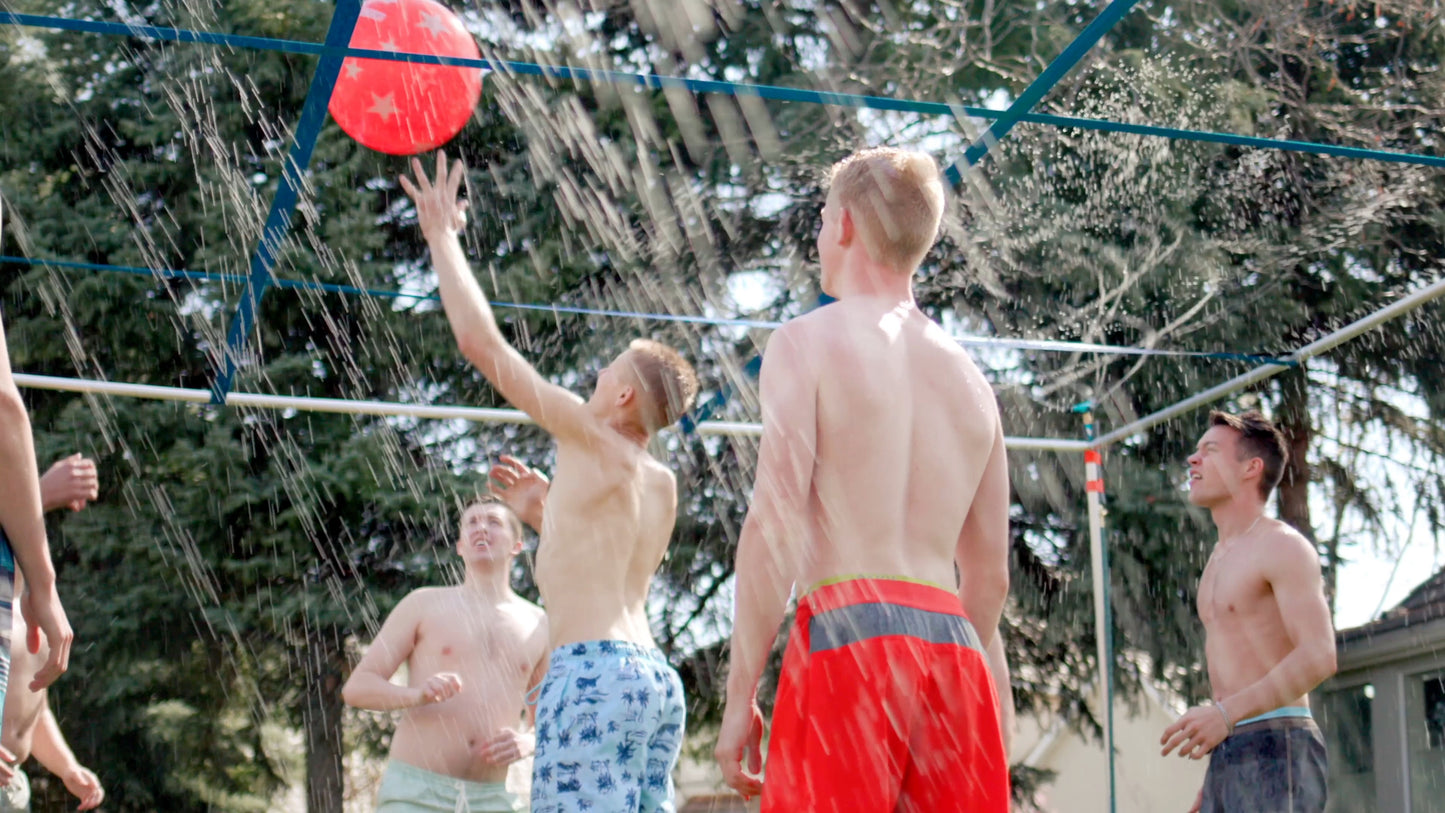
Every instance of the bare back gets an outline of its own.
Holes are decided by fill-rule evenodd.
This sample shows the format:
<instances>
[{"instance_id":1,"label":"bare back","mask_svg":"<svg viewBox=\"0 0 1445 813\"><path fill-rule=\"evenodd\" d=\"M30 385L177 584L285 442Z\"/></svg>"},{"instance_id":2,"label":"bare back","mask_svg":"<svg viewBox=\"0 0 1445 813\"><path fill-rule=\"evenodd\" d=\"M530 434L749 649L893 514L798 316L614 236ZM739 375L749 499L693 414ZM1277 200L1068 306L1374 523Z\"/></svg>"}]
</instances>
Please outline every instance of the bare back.
<instances>
[{"instance_id":1,"label":"bare back","mask_svg":"<svg viewBox=\"0 0 1445 813\"><path fill-rule=\"evenodd\" d=\"M913 307L885 309L875 302L844 300L794 322L801 329L793 336L817 370L817 448L809 515L813 541L798 579L800 588L828 579L865 575L898 576L925 580L953 590L955 557L959 539L999 431L999 417L992 389L970 357L937 325Z\"/></svg>"},{"instance_id":2,"label":"bare back","mask_svg":"<svg viewBox=\"0 0 1445 813\"><path fill-rule=\"evenodd\" d=\"M552 647L581 641L618 640L654 646L645 608L652 577L663 559L675 525L676 485L674 474L634 443L606 430L584 442L559 441L556 472L546 502L536 563L536 579L547 613Z\"/></svg>"},{"instance_id":3,"label":"bare back","mask_svg":"<svg viewBox=\"0 0 1445 813\"><path fill-rule=\"evenodd\" d=\"M459 587L421 589L407 598L418 601L414 643L408 661L408 686L418 687L435 674L450 672L459 675L464 689L448 701L405 709L397 725L391 748L391 758L440 774L480 782L500 782L506 779L507 768L478 761L473 749L505 728L517 728L522 718L524 696L538 663L546 658L543 615L539 608L519 598L493 606Z\"/></svg>"}]
</instances>

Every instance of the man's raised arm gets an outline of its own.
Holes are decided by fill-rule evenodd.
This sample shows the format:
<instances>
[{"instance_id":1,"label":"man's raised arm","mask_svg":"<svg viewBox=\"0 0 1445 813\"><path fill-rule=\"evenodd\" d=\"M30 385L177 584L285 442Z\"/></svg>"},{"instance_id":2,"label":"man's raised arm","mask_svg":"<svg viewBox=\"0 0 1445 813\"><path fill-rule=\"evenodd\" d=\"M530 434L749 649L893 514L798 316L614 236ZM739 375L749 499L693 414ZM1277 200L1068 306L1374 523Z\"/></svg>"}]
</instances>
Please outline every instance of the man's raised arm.
<instances>
[{"instance_id":1,"label":"man's raised arm","mask_svg":"<svg viewBox=\"0 0 1445 813\"><path fill-rule=\"evenodd\" d=\"M595 425L579 397L545 380L505 339L483 292L470 270L458 234L465 222L466 203L457 199L466 170L464 164L457 160L448 172L445 153L438 151L435 183L427 177L419 160L412 159L416 182L402 175L399 183L416 204L418 223L430 247L444 309L463 355L472 362L512 405L528 414L554 437L579 439Z\"/></svg>"}]
</instances>

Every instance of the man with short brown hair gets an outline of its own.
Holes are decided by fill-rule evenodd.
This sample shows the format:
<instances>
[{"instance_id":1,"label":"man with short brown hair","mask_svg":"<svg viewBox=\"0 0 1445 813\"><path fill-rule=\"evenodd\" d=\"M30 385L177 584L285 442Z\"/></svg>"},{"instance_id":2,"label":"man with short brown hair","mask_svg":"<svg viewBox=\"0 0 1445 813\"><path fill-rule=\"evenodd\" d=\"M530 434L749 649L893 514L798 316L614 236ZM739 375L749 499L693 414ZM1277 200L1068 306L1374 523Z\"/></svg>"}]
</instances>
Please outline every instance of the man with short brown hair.
<instances>
[{"instance_id":1,"label":"man with short brown hair","mask_svg":"<svg viewBox=\"0 0 1445 813\"><path fill-rule=\"evenodd\" d=\"M401 711L377 800L377 813L417 813L463 809L478 813L511 813L522 810L521 801L504 787L509 765L533 753L533 736L521 729L526 688L545 671L547 630L542 610L514 593L509 583L513 560L523 545L522 527L515 513L500 501L486 497L467 506L459 523L455 548L462 561L464 576L460 585L421 588L406 595L391 612L343 688L343 700L353 707L377 711ZM394 685L390 679L404 663L408 670L407 686Z\"/></svg>"},{"instance_id":2,"label":"man with short brown hair","mask_svg":"<svg viewBox=\"0 0 1445 813\"><path fill-rule=\"evenodd\" d=\"M1209 427L1188 460L1191 503L1209 509L1220 536L1201 578L1196 605L1206 633L1205 654L1214 703L1192 709L1165 730L1161 742L1165 756L1177 748L1180 756L1198 759L1210 755L1210 765L1194 810L1206 813L1320 813L1326 802L1326 755L1323 739L1311 716L1307 694L1336 671L1335 638L1318 555L1311 543L1289 525L1265 517L1266 502L1282 478L1290 454L1283 433L1261 413L1251 411L1240 415L1212 412Z\"/></svg>"}]
</instances>

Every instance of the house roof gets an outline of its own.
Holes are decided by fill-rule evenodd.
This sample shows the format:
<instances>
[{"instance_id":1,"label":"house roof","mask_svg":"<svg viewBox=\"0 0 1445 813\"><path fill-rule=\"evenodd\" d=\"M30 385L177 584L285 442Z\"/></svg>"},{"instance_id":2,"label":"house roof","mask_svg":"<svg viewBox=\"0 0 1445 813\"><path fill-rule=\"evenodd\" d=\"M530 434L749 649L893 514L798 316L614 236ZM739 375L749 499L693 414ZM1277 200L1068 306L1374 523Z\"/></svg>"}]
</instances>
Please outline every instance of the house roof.
<instances>
[{"instance_id":1,"label":"house roof","mask_svg":"<svg viewBox=\"0 0 1445 813\"><path fill-rule=\"evenodd\" d=\"M1387 632L1428 623L1445 619L1445 570L1441 570L1416 588L1398 605L1385 613L1379 619L1361 626L1340 631L1336 634L1338 643L1343 644Z\"/></svg>"}]
</instances>

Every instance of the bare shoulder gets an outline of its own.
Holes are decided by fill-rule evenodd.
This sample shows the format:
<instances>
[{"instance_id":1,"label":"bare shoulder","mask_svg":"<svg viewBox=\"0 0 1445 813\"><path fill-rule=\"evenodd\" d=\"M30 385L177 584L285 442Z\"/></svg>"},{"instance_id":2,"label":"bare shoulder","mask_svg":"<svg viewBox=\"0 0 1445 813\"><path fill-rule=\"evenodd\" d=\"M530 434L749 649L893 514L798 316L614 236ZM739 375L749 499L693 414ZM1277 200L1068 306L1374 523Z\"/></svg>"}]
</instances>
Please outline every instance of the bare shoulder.
<instances>
[{"instance_id":1,"label":"bare shoulder","mask_svg":"<svg viewBox=\"0 0 1445 813\"><path fill-rule=\"evenodd\" d=\"M1268 527L1261 529L1259 548L1265 569L1273 579L1286 576L1300 577L1305 576L1319 577L1321 566L1318 551L1301 533L1287 523L1271 519Z\"/></svg>"},{"instance_id":2,"label":"bare shoulder","mask_svg":"<svg viewBox=\"0 0 1445 813\"><path fill-rule=\"evenodd\" d=\"M545 621L545 612L542 608L530 601L520 596L514 596L508 603L509 608L521 617L535 621Z\"/></svg>"},{"instance_id":3,"label":"bare shoulder","mask_svg":"<svg viewBox=\"0 0 1445 813\"><path fill-rule=\"evenodd\" d=\"M408 612L420 622L437 616L451 617L455 612L455 606L460 599L459 588L452 586L421 587L409 594L398 606L399 611L403 605L408 605Z\"/></svg>"},{"instance_id":4,"label":"bare shoulder","mask_svg":"<svg viewBox=\"0 0 1445 813\"><path fill-rule=\"evenodd\" d=\"M378 640L385 638L395 643L419 635L427 618L434 614L436 588L422 588L408 593L395 605L387 616L377 636Z\"/></svg>"},{"instance_id":5,"label":"bare shoulder","mask_svg":"<svg viewBox=\"0 0 1445 813\"><path fill-rule=\"evenodd\" d=\"M514 595L501 606L502 613L518 626L518 631L526 637L531 638L539 635L544 638L547 634L546 614L544 610L535 604L520 596Z\"/></svg>"},{"instance_id":6,"label":"bare shoulder","mask_svg":"<svg viewBox=\"0 0 1445 813\"><path fill-rule=\"evenodd\" d=\"M422 587L408 593L400 600L392 611L393 615L403 613L417 615L425 612L436 603L441 593L448 588L438 587Z\"/></svg>"},{"instance_id":7,"label":"bare shoulder","mask_svg":"<svg viewBox=\"0 0 1445 813\"><path fill-rule=\"evenodd\" d=\"M982 376L982 372L975 361L973 355L959 343L957 339L946 331L940 324L925 316L921 332L924 339L946 355L956 365L957 369L973 375Z\"/></svg>"},{"instance_id":8,"label":"bare shoulder","mask_svg":"<svg viewBox=\"0 0 1445 813\"><path fill-rule=\"evenodd\" d=\"M787 347L791 349L803 349L818 345L824 338L833 332L829 329L841 321L841 312L828 308L821 308L789 320L773 332L763 354L775 347Z\"/></svg>"},{"instance_id":9,"label":"bare shoulder","mask_svg":"<svg viewBox=\"0 0 1445 813\"><path fill-rule=\"evenodd\" d=\"M670 467L648 454L643 454L641 465L645 478L648 491L664 499L670 498L675 499L677 491L676 475Z\"/></svg>"}]
</instances>

